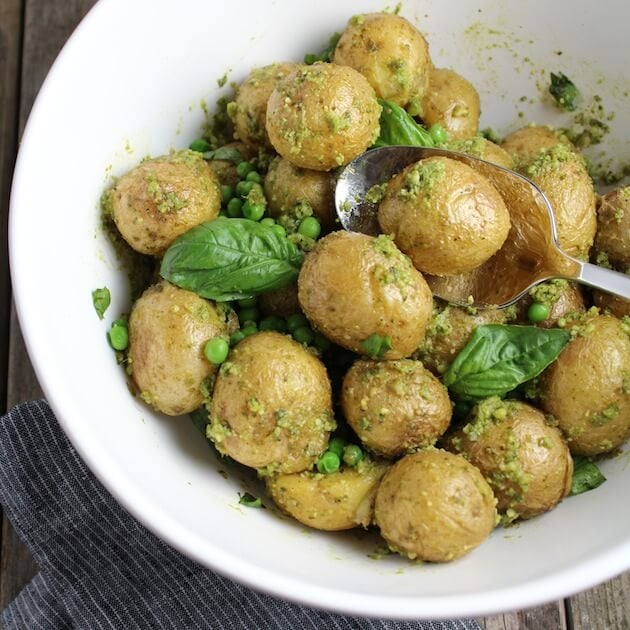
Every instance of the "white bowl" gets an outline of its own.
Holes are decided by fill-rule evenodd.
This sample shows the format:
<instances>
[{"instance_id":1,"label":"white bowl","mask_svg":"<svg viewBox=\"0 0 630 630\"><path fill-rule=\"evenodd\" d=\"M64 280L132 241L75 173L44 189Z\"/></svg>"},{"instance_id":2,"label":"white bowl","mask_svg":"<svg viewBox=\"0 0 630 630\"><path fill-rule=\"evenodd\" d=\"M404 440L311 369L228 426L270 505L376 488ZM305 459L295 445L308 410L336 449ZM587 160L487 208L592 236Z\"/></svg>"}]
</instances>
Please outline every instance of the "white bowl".
<instances>
[{"instance_id":1,"label":"white bowl","mask_svg":"<svg viewBox=\"0 0 630 630\"><path fill-rule=\"evenodd\" d=\"M227 71L229 81L241 81L251 67L281 60L301 60L305 53L321 49L332 32L342 30L350 14L384 9L382 0L297 2L290 0L212 2L208 0L102 0L87 16L60 55L42 89L25 132L15 175L10 216L11 267L18 312L36 374L61 424L88 465L116 498L153 532L191 558L234 579L284 598L352 614L396 618L434 618L484 614L536 605L589 587L630 567L630 470L627 457L617 457L601 465L609 481L597 490L565 501L553 512L511 529L498 529L485 544L463 559L446 565L412 564L400 557L368 558L378 542L372 535L319 533L278 517L271 511L239 507L237 493L251 483L247 475L235 469L225 479L218 471L226 468L188 419L163 418L129 395L124 376L104 338L110 321L128 308L126 277L99 225L99 195L109 182L148 154L157 155L187 144L198 135L204 118L201 102L211 105L230 88L216 83ZM504 133L528 121L566 123L568 117L554 109L545 95L549 71L563 71L575 80L587 99L600 94L605 110L617 112L605 148L623 159L629 157L630 108L622 106L630 83L628 28L630 4L608 0L457 1L406 1L401 11L427 35L435 65L450 65L471 80L482 94L483 124ZM108 285L114 298L104 321L98 321L91 302L92 289Z\"/></svg>"}]
</instances>

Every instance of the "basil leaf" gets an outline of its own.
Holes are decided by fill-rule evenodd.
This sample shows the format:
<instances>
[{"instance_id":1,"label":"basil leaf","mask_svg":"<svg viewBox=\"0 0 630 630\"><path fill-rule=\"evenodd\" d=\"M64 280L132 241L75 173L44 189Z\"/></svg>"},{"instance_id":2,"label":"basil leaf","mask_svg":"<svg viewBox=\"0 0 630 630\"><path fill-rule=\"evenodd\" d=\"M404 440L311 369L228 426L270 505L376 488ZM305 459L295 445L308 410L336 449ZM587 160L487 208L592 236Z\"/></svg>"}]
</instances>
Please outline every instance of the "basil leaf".
<instances>
[{"instance_id":1,"label":"basil leaf","mask_svg":"<svg viewBox=\"0 0 630 630\"><path fill-rule=\"evenodd\" d=\"M382 109L380 120L380 133L373 147L391 146L391 145L414 146L434 147L435 143L430 134L425 128L417 123L403 108L392 102L379 99Z\"/></svg>"},{"instance_id":2,"label":"basil leaf","mask_svg":"<svg viewBox=\"0 0 630 630\"><path fill-rule=\"evenodd\" d=\"M243 505L247 507L255 508L259 508L263 507L262 502L260 497L255 497L247 492L241 495L239 492L239 504Z\"/></svg>"},{"instance_id":3,"label":"basil leaf","mask_svg":"<svg viewBox=\"0 0 630 630\"><path fill-rule=\"evenodd\" d=\"M574 457L574 469L571 486L570 495L574 496L596 488L606 481L606 477L601 472L595 463L584 457Z\"/></svg>"},{"instance_id":4,"label":"basil leaf","mask_svg":"<svg viewBox=\"0 0 630 630\"><path fill-rule=\"evenodd\" d=\"M296 280L304 256L285 236L277 234L271 227L245 219L231 219L222 217L195 227L177 238L166 251L161 264L160 273L162 277L180 287L194 292L203 297L219 301L242 299L289 285Z\"/></svg>"},{"instance_id":5,"label":"basil leaf","mask_svg":"<svg viewBox=\"0 0 630 630\"><path fill-rule=\"evenodd\" d=\"M245 160L244 158L239 150L234 147L224 146L213 150L204 152L202 157L206 160L222 160L231 162L237 164Z\"/></svg>"},{"instance_id":6,"label":"basil leaf","mask_svg":"<svg viewBox=\"0 0 630 630\"><path fill-rule=\"evenodd\" d=\"M318 61L327 62L331 62L336 46L342 34L335 32L330 36L328 45L320 54L311 53L307 53L304 58L304 63L307 65L312 65Z\"/></svg>"},{"instance_id":7,"label":"basil leaf","mask_svg":"<svg viewBox=\"0 0 630 630\"><path fill-rule=\"evenodd\" d=\"M111 302L111 295L109 290L106 286L102 288L98 288L92 291L92 300L94 308L100 320L104 319L104 315Z\"/></svg>"},{"instance_id":8,"label":"basil leaf","mask_svg":"<svg viewBox=\"0 0 630 630\"><path fill-rule=\"evenodd\" d=\"M483 399L493 395L502 396L541 373L549 364L555 360L571 337L567 331L559 329L545 329L532 326L490 324L479 326L475 331L467 344L460 352L444 374L444 383L454 395L467 400Z\"/></svg>"},{"instance_id":9,"label":"basil leaf","mask_svg":"<svg viewBox=\"0 0 630 630\"><path fill-rule=\"evenodd\" d=\"M206 409L202 406L195 410L190 413L189 416L192 422L196 428L202 435L206 436L206 427L208 423L208 413Z\"/></svg>"}]
</instances>

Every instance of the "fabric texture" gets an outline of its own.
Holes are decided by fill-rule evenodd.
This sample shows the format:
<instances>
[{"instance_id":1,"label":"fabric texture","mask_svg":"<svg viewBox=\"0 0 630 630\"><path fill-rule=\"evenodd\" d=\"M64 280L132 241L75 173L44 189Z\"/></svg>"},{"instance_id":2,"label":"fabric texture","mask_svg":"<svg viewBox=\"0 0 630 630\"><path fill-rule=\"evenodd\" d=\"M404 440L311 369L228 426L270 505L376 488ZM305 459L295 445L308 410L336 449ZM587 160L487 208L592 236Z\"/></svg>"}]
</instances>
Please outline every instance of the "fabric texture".
<instances>
[{"instance_id":1,"label":"fabric texture","mask_svg":"<svg viewBox=\"0 0 630 630\"><path fill-rule=\"evenodd\" d=\"M259 593L212 572L183 556L149 532L117 503L85 466L60 428L45 400L20 404L0 420L0 502L19 535L29 548L38 564L39 572L2 613L2 628L36 630L121 628L125 630L150 628L169 629L343 629L471 630L480 628L475 621L388 621L343 616L300 606Z\"/></svg>"}]
</instances>

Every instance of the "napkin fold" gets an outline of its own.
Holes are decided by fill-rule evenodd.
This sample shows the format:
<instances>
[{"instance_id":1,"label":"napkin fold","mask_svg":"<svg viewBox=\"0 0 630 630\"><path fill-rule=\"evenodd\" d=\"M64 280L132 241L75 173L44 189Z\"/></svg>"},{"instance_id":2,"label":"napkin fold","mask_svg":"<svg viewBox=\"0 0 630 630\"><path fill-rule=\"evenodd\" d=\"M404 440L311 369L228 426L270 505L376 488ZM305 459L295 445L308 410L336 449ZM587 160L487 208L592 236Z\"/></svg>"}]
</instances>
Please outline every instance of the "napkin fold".
<instances>
[{"instance_id":1,"label":"napkin fold","mask_svg":"<svg viewBox=\"0 0 630 630\"><path fill-rule=\"evenodd\" d=\"M476 630L481 627L474 621L394 621L349 617L296 605L247 588L215 573L186 558L148 531L122 508L88 470L60 428L48 404L42 400L18 405L0 420L0 503L21 538L31 551L40 571L2 613L0 626L5 629L145 629L254 629L421 630Z\"/></svg>"}]
</instances>

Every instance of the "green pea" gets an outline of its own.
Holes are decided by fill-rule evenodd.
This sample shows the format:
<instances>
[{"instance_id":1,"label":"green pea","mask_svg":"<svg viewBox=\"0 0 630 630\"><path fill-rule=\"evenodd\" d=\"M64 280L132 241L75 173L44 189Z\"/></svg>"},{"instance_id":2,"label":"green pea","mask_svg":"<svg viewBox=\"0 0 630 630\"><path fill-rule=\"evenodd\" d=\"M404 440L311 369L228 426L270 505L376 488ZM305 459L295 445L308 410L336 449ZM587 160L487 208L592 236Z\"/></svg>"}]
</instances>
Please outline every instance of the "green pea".
<instances>
[{"instance_id":1,"label":"green pea","mask_svg":"<svg viewBox=\"0 0 630 630\"><path fill-rule=\"evenodd\" d=\"M314 334L310 326L302 326L293 331L292 335L295 341L299 343L307 345L311 344L314 338Z\"/></svg>"},{"instance_id":2,"label":"green pea","mask_svg":"<svg viewBox=\"0 0 630 630\"><path fill-rule=\"evenodd\" d=\"M321 232L321 226L319 221L316 217L311 216L303 218L299 225L297 232L308 238L315 240L318 238Z\"/></svg>"},{"instance_id":3,"label":"green pea","mask_svg":"<svg viewBox=\"0 0 630 630\"><path fill-rule=\"evenodd\" d=\"M228 185L220 185L221 195L222 204L226 204L234 197L235 191L233 187Z\"/></svg>"},{"instance_id":4,"label":"green pea","mask_svg":"<svg viewBox=\"0 0 630 630\"><path fill-rule=\"evenodd\" d=\"M347 444L347 440L339 436L337 436L332 438L329 442L327 450L336 454L341 458L343 454L345 448Z\"/></svg>"},{"instance_id":5,"label":"green pea","mask_svg":"<svg viewBox=\"0 0 630 630\"><path fill-rule=\"evenodd\" d=\"M243 203L241 199L237 198L232 198L227 204L227 215L231 218L237 218L242 216L242 207Z\"/></svg>"},{"instance_id":6,"label":"green pea","mask_svg":"<svg viewBox=\"0 0 630 630\"><path fill-rule=\"evenodd\" d=\"M108 333L109 342L113 349L119 351L123 351L128 347L129 339L128 327L114 321Z\"/></svg>"},{"instance_id":7,"label":"green pea","mask_svg":"<svg viewBox=\"0 0 630 630\"><path fill-rule=\"evenodd\" d=\"M193 151L203 153L207 152L211 150L211 146L206 140L202 139L196 139L189 145L189 149Z\"/></svg>"},{"instance_id":8,"label":"green pea","mask_svg":"<svg viewBox=\"0 0 630 630\"><path fill-rule=\"evenodd\" d=\"M254 170L254 166L249 162L243 161L238 164L236 168L237 173L239 177L244 179L248 174Z\"/></svg>"},{"instance_id":9,"label":"green pea","mask_svg":"<svg viewBox=\"0 0 630 630\"><path fill-rule=\"evenodd\" d=\"M316 332L314 336L313 344L315 348L323 352L327 351L330 347L331 343L325 336L318 332Z\"/></svg>"},{"instance_id":10,"label":"green pea","mask_svg":"<svg viewBox=\"0 0 630 630\"><path fill-rule=\"evenodd\" d=\"M250 308L257 305L257 297L255 296L251 296L251 297L240 299L237 301L239 307L244 308Z\"/></svg>"},{"instance_id":11,"label":"green pea","mask_svg":"<svg viewBox=\"0 0 630 630\"><path fill-rule=\"evenodd\" d=\"M222 338L216 337L207 341L204 347L204 355L209 362L215 365L220 365L226 360L229 350L229 344Z\"/></svg>"},{"instance_id":12,"label":"green pea","mask_svg":"<svg viewBox=\"0 0 630 630\"><path fill-rule=\"evenodd\" d=\"M259 221L263 217L265 210L264 205L257 203L249 203L247 200L243 205L242 209L243 215L246 218L253 221Z\"/></svg>"},{"instance_id":13,"label":"green pea","mask_svg":"<svg viewBox=\"0 0 630 630\"><path fill-rule=\"evenodd\" d=\"M230 345L232 346L236 345L245 338L246 335L240 330L236 331L230 335Z\"/></svg>"},{"instance_id":14,"label":"green pea","mask_svg":"<svg viewBox=\"0 0 630 630\"><path fill-rule=\"evenodd\" d=\"M265 225L270 227L276 225L276 223L274 219L270 217L265 217L260 220L261 225Z\"/></svg>"},{"instance_id":15,"label":"green pea","mask_svg":"<svg viewBox=\"0 0 630 630\"><path fill-rule=\"evenodd\" d=\"M259 331L256 322L246 321L241 329L241 331L245 337L247 337Z\"/></svg>"},{"instance_id":16,"label":"green pea","mask_svg":"<svg viewBox=\"0 0 630 630\"><path fill-rule=\"evenodd\" d=\"M349 444L344 448L343 453L343 461L349 466L355 467L363 458L363 452L360 447L354 444Z\"/></svg>"},{"instance_id":17,"label":"green pea","mask_svg":"<svg viewBox=\"0 0 630 630\"><path fill-rule=\"evenodd\" d=\"M244 181L239 181L236 185L236 193L242 197L246 197L251 191L255 184L254 182Z\"/></svg>"},{"instance_id":18,"label":"green pea","mask_svg":"<svg viewBox=\"0 0 630 630\"><path fill-rule=\"evenodd\" d=\"M282 226L278 224L271 226L271 228L278 236L282 237L286 237L286 231L283 226Z\"/></svg>"},{"instance_id":19,"label":"green pea","mask_svg":"<svg viewBox=\"0 0 630 630\"><path fill-rule=\"evenodd\" d=\"M328 474L336 472L339 469L341 461L339 456L335 452L327 451L320 457L316 464L319 473Z\"/></svg>"},{"instance_id":20,"label":"green pea","mask_svg":"<svg viewBox=\"0 0 630 630\"><path fill-rule=\"evenodd\" d=\"M238 314L239 321L243 324L246 322L257 322L260 316L259 311L256 307L248 307L240 310Z\"/></svg>"},{"instance_id":21,"label":"green pea","mask_svg":"<svg viewBox=\"0 0 630 630\"><path fill-rule=\"evenodd\" d=\"M527 315L529 320L534 323L544 322L550 315L550 311L549 307L541 303L533 302L528 309Z\"/></svg>"},{"instance_id":22,"label":"green pea","mask_svg":"<svg viewBox=\"0 0 630 630\"><path fill-rule=\"evenodd\" d=\"M294 313L286 318L288 332L292 333L299 328L309 326L309 322L303 313Z\"/></svg>"},{"instance_id":23,"label":"green pea","mask_svg":"<svg viewBox=\"0 0 630 630\"><path fill-rule=\"evenodd\" d=\"M447 133L445 128L441 124L436 123L429 128L429 132L433 140L437 145L441 145L445 143L447 139Z\"/></svg>"},{"instance_id":24,"label":"green pea","mask_svg":"<svg viewBox=\"0 0 630 630\"><path fill-rule=\"evenodd\" d=\"M259 324L259 330L264 331L275 331L285 333L287 330L287 325L285 319L276 315L272 315L262 319Z\"/></svg>"},{"instance_id":25,"label":"green pea","mask_svg":"<svg viewBox=\"0 0 630 630\"><path fill-rule=\"evenodd\" d=\"M250 182L254 182L260 184L262 184L263 180L263 177L257 172L253 170L246 174L245 180Z\"/></svg>"}]
</instances>

